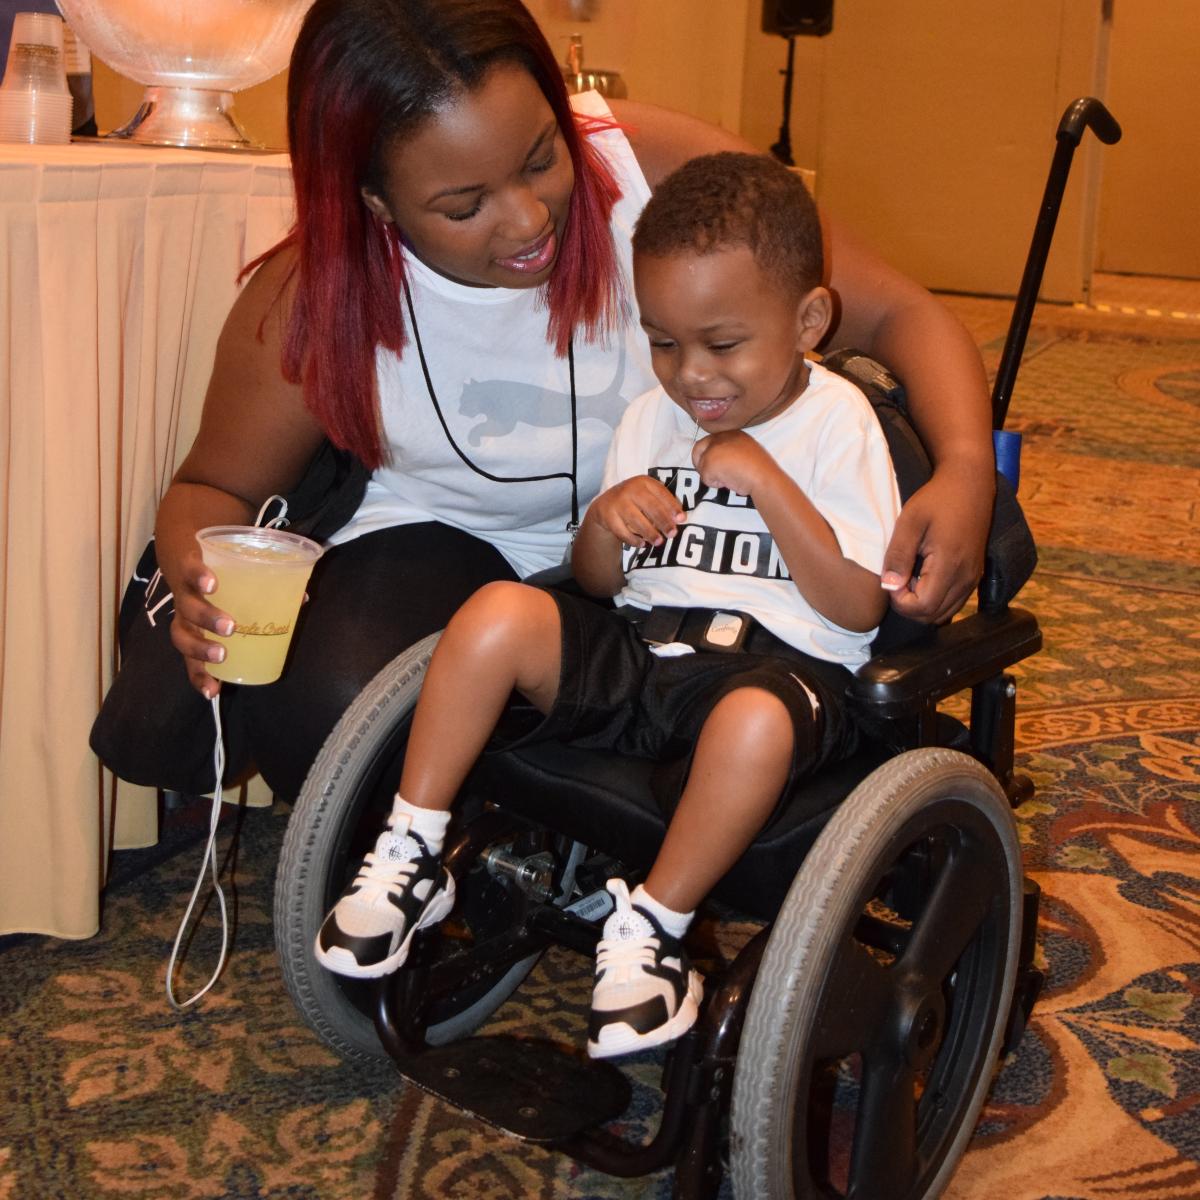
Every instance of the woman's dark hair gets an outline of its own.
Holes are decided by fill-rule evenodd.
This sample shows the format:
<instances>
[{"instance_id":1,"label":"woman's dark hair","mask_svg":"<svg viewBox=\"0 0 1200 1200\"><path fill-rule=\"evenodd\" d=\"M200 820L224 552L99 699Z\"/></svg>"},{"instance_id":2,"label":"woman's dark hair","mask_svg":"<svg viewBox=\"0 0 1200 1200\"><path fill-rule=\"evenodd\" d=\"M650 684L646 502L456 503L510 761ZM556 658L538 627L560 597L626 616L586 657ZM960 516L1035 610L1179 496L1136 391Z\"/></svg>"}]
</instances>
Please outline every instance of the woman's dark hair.
<instances>
[{"instance_id":1,"label":"woman's dark hair","mask_svg":"<svg viewBox=\"0 0 1200 1200\"><path fill-rule=\"evenodd\" d=\"M370 214L361 197L362 186L379 192L388 147L411 132L462 89L474 90L496 63L516 63L528 71L550 103L571 156L576 176L558 258L545 292L549 341L562 356L576 328L589 340L602 337L622 321L623 291L608 218L620 192L612 173L587 135L613 123L574 117L560 67L534 19L519 0L316 0L305 18L292 55L288 92L288 129L296 202L296 226L283 244L296 247L299 272L282 354L284 376L302 384L305 401L332 440L373 468L385 461L375 383L375 357L378 346L400 354L407 340L400 298L405 269L400 230Z\"/></svg>"},{"instance_id":2,"label":"woman's dark hair","mask_svg":"<svg viewBox=\"0 0 1200 1200\"><path fill-rule=\"evenodd\" d=\"M761 269L798 297L822 282L823 252L821 230L816 206L799 176L774 159L754 154L724 152L690 159L659 184L638 219L633 238L634 253L662 256L688 251L705 254L736 245L749 247Z\"/></svg>"}]
</instances>

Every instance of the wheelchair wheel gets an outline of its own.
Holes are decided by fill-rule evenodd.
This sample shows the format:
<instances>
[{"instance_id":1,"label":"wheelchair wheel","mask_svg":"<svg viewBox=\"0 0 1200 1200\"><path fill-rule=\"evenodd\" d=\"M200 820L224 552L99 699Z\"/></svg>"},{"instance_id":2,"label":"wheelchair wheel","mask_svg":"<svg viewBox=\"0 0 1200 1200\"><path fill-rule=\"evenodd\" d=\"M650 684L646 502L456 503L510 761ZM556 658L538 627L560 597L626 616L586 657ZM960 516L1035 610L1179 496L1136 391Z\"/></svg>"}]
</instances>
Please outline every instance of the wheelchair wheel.
<instances>
[{"instance_id":1,"label":"wheelchair wheel","mask_svg":"<svg viewBox=\"0 0 1200 1200\"><path fill-rule=\"evenodd\" d=\"M275 939L285 984L296 1008L323 1041L345 1058L389 1060L376 1034L373 1016L374 983L338 977L317 963L313 947L316 931L383 827L400 773L412 714L439 634L432 634L395 658L373 679L338 722L311 768L289 821L282 846L274 895ZM536 963L537 955L481 972L472 986L434 1006L426 1036L431 1045L450 1041L474 1031L508 998ZM459 883L456 912L465 912L470 934L477 937L509 927L513 895L477 870Z\"/></svg>"},{"instance_id":2,"label":"wheelchair wheel","mask_svg":"<svg viewBox=\"0 0 1200 1200\"><path fill-rule=\"evenodd\" d=\"M731 1175L739 1198L842 1197L915 1200L940 1194L965 1149L989 1089L1013 993L1020 939L1022 867L1010 806L995 779L973 759L953 751L927 748L902 755L877 769L843 802L807 856L776 919L749 1002L734 1079L731 1118Z\"/></svg>"}]
</instances>

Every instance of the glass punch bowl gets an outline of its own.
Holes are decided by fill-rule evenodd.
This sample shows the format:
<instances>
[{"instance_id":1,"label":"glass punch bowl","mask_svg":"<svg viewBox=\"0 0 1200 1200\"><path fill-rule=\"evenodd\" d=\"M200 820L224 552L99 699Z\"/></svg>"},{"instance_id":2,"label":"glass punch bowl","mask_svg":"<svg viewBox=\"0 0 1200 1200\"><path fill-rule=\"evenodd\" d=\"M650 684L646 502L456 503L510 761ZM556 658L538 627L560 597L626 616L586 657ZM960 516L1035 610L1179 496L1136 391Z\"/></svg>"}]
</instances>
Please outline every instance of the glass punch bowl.
<instances>
[{"instance_id":1,"label":"glass punch bowl","mask_svg":"<svg viewBox=\"0 0 1200 1200\"><path fill-rule=\"evenodd\" d=\"M252 144L231 113L233 93L268 79L286 67L299 26L313 0L55 0L67 23L93 54L116 71L146 86L143 104L131 121L110 136L151 144L248 149Z\"/></svg>"}]
</instances>

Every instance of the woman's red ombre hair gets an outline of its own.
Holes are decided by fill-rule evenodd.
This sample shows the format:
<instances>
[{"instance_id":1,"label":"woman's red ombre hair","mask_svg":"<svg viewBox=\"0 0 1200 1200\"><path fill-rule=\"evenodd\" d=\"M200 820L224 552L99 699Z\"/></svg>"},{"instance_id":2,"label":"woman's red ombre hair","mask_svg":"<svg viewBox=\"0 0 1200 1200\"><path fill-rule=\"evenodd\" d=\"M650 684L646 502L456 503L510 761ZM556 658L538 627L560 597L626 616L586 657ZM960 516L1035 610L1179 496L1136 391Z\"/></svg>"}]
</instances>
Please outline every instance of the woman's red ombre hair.
<instances>
[{"instance_id":1,"label":"woman's red ombre hair","mask_svg":"<svg viewBox=\"0 0 1200 1200\"><path fill-rule=\"evenodd\" d=\"M574 165L575 181L556 265L545 290L549 343L563 356L574 332L596 341L623 323L625 298L609 221L621 191L590 135L613 123L573 116L559 65L539 28L519 0L316 0L306 17L293 52L288 95L288 126L296 202L296 226L275 251L291 246L295 254L294 292L283 349L283 375L302 384L305 401L332 441L375 469L385 461L377 399L375 358L379 347L401 354L407 339L401 297L405 270L401 231L371 215L360 194L364 186L380 194L386 150L463 89L474 90L496 62L514 62L529 70L553 109Z\"/></svg>"}]
</instances>

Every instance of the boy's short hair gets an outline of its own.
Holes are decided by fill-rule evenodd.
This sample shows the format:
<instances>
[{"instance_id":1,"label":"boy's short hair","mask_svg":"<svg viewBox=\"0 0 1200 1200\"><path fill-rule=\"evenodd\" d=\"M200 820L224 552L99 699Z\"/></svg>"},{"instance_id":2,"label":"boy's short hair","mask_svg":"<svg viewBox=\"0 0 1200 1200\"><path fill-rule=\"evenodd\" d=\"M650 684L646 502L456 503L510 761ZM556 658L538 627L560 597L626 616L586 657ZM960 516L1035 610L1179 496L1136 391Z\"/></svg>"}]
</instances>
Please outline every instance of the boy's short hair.
<instances>
[{"instance_id":1,"label":"boy's short hair","mask_svg":"<svg viewBox=\"0 0 1200 1200\"><path fill-rule=\"evenodd\" d=\"M633 251L658 258L686 251L704 254L739 246L749 247L761 269L799 296L823 282L823 255L821 231L816 206L799 176L774 159L755 154L723 152L690 159L658 185L638 219L633 236Z\"/></svg>"}]
</instances>

